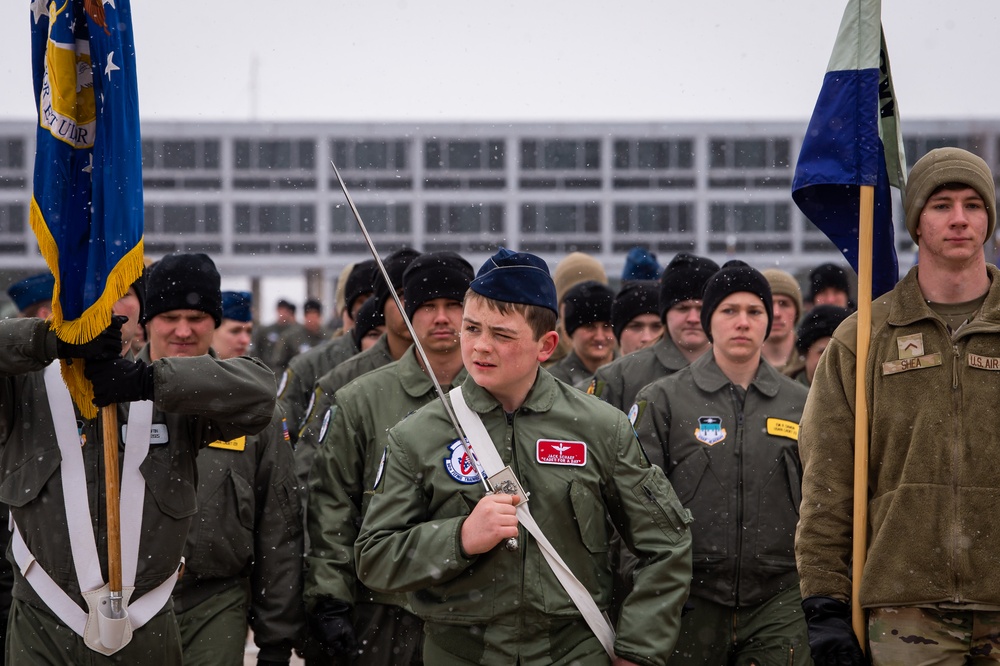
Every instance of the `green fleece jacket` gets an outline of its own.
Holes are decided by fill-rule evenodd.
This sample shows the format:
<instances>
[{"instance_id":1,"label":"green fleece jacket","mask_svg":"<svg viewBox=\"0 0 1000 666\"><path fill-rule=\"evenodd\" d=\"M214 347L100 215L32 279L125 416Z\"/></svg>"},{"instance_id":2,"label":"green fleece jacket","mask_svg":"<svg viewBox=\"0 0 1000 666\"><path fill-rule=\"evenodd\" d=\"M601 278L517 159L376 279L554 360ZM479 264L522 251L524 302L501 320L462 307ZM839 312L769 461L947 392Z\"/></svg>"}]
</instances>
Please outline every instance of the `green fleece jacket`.
<instances>
[{"instance_id":1,"label":"green fleece jacket","mask_svg":"<svg viewBox=\"0 0 1000 666\"><path fill-rule=\"evenodd\" d=\"M869 418L868 549L859 599L864 607L931 604L941 602L1000 605L1000 579L996 565L1000 551L1000 481L994 462L1000 458L1000 410L997 405L1000 373L1000 270L987 266L992 285L980 313L953 335L926 303L918 285L916 267L892 290L873 304L871 347L867 365L867 398ZM850 566L852 541L855 375L857 315L853 315L838 328L817 369L802 420L799 444L804 471L796 553L803 597L822 595L847 600L851 597Z\"/></svg>"}]
</instances>

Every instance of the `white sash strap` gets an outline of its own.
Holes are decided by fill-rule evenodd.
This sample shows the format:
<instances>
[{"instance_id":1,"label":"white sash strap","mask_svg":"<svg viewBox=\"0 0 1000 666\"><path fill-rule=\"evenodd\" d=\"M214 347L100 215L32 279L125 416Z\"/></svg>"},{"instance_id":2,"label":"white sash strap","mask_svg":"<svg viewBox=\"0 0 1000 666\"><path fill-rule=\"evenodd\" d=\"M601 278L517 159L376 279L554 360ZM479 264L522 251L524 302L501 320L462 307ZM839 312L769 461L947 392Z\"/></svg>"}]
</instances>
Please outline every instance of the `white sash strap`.
<instances>
[{"instance_id":1,"label":"white sash strap","mask_svg":"<svg viewBox=\"0 0 1000 666\"><path fill-rule=\"evenodd\" d=\"M106 585L101 574L99 558L92 526L83 457L71 397L61 378L57 364L50 364L43 373L61 460L60 466L70 545L81 591L87 599ZM126 430L120 502L123 592L128 600L134 587L138 560L145 487L140 467L148 452L153 409L151 400L130 404L129 425ZM51 611L76 633L86 638L89 615L44 571L27 547L19 528L11 517L13 554L23 576ZM183 559L176 572L137 600L127 603L128 623L131 629L137 629L158 613L168 601L181 571ZM87 643L93 648L108 655L118 648L107 651Z\"/></svg>"},{"instance_id":2,"label":"white sash strap","mask_svg":"<svg viewBox=\"0 0 1000 666\"><path fill-rule=\"evenodd\" d=\"M100 587L104 582L101 572L88 499L82 449L74 410L69 392L62 380L57 362L51 363L44 369L44 379L53 424L61 456L61 478L71 550L80 589L86 591Z\"/></svg>"},{"instance_id":3,"label":"white sash strap","mask_svg":"<svg viewBox=\"0 0 1000 666\"><path fill-rule=\"evenodd\" d=\"M12 551L22 575L52 612L72 630L80 636L84 636L88 615L48 574L37 562L28 549L17 525L13 523L12 536ZM155 588L149 591L140 598L128 604L129 622L132 628L136 629L142 626L158 613L166 604L178 579L183 564L183 560L176 573L170 576Z\"/></svg>"},{"instance_id":4,"label":"white sash strap","mask_svg":"<svg viewBox=\"0 0 1000 666\"><path fill-rule=\"evenodd\" d=\"M535 539L547 563L610 657L614 659L615 632L585 587L575 576L546 537L531 515L527 502L521 502L516 508L518 520ZM505 465L478 414L471 410L464 400L460 386L449 393L456 416L468 438L472 449L489 476L503 469Z\"/></svg>"},{"instance_id":5,"label":"white sash strap","mask_svg":"<svg viewBox=\"0 0 1000 666\"><path fill-rule=\"evenodd\" d=\"M134 585L138 560L143 506L145 495L145 483L139 467L145 459L149 449L153 407L153 401L142 401L129 404L129 425L126 429L125 440L125 451L123 463L120 498L120 528L122 556L122 579L123 587L129 587Z\"/></svg>"}]
</instances>

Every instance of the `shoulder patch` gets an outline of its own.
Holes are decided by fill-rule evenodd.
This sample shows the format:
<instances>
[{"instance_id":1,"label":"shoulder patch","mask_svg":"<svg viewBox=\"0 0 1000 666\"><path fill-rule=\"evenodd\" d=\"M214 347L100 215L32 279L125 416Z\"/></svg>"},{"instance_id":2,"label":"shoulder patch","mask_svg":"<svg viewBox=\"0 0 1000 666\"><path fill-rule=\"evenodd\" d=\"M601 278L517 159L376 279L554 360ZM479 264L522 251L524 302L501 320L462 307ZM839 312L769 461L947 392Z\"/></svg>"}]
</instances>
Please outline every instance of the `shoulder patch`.
<instances>
[{"instance_id":1,"label":"shoulder patch","mask_svg":"<svg viewBox=\"0 0 1000 666\"><path fill-rule=\"evenodd\" d=\"M460 440L456 439L449 447L449 452L444 459L444 466L449 475L454 479L460 483L468 485L474 484L480 482L480 476L474 464L470 459L465 449Z\"/></svg>"},{"instance_id":2,"label":"shoulder patch","mask_svg":"<svg viewBox=\"0 0 1000 666\"><path fill-rule=\"evenodd\" d=\"M287 386L289 375L290 370L285 370L283 373L277 388L276 394L278 398L282 398L285 390Z\"/></svg>"},{"instance_id":3,"label":"shoulder patch","mask_svg":"<svg viewBox=\"0 0 1000 666\"><path fill-rule=\"evenodd\" d=\"M314 390L311 395L305 411L305 416L303 420L303 424L308 421L308 420L311 415L315 405L318 392L318 390Z\"/></svg>"},{"instance_id":4,"label":"shoulder patch","mask_svg":"<svg viewBox=\"0 0 1000 666\"><path fill-rule=\"evenodd\" d=\"M638 418L641 409L639 404L635 403L630 409L627 416L630 423L634 427ZM645 405L645 401L643 401L643 406Z\"/></svg>"},{"instance_id":5,"label":"shoulder patch","mask_svg":"<svg viewBox=\"0 0 1000 666\"><path fill-rule=\"evenodd\" d=\"M373 491L378 488L383 476L387 459L388 447L384 447L380 462L377 470L375 479L372 488Z\"/></svg>"},{"instance_id":6,"label":"shoulder patch","mask_svg":"<svg viewBox=\"0 0 1000 666\"><path fill-rule=\"evenodd\" d=\"M328 408L323 417L322 424L319 432L318 439L319 443L323 442L333 415L334 407Z\"/></svg>"}]
</instances>

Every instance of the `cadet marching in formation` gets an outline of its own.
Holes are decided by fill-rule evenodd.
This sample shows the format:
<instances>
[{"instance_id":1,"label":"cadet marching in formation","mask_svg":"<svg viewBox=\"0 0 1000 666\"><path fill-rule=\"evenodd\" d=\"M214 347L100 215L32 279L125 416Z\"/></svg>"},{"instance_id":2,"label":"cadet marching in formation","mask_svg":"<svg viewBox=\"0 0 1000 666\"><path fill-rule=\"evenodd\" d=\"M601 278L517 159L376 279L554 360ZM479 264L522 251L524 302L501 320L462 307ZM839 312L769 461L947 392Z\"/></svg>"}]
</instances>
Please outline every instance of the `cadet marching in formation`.
<instances>
[{"instance_id":1,"label":"cadet marching in formation","mask_svg":"<svg viewBox=\"0 0 1000 666\"><path fill-rule=\"evenodd\" d=\"M863 378L870 417L869 543L857 601L851 585L856 331L847 269L820 265L809 276L805 300L797 278L783 271L679 253L662 269L649 252L632 252L618 291L595 259L575 252L550 271L543 257L501 248L477 270L456 253L398 250L385 257L385 276L368 260L342 272L335 337L323 326L317 302L306 303L307 324L296 324L294 304L279 302L279 322L254 333L249 293L221 291L216 265L202 253L162 257L115 305L111 325L89 344L66 345L49 330L53 277L36 275L7 289L21 316L0 323L0 501L10 513L6 568L0 568L0 612L6 614L5 660L12 664L242 664L249 629L262 665L288 664L296 649L310 665L471 664L947 664L984 663L1000 655L1000 587L992 573L1000 538L993 517L1000 486L985 459L997 437L990 398L1000 378L1000 272L985 260L984 245L996 232L996 184L987 163L962 149L934 149L913 167L904 205L907 229L920 249L917 265L872 307L872 347ZM59 376L59 363L83 363L97 406L117 404L122 496L122 574L128 618L118 642L102 634L101 597L109 579L101 419L82 415ZM851 602L859 601L868 618L865 641L851 627Z\"/></svg>"}]
</instances>

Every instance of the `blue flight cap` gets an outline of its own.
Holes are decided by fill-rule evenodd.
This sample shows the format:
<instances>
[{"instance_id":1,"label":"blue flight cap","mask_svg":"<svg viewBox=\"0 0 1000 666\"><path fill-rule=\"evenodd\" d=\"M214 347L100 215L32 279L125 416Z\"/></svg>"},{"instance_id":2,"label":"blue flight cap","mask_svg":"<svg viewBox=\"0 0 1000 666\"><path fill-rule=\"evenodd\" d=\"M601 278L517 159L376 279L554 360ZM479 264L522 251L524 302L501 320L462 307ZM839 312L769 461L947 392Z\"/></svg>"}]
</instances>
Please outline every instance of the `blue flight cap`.
<instances>
[{"instance_id":1,"label":"blue flight cap","mask_svg":"<svg viewBox=\"0 0 1000 666\"><path fill-rule=\"evenodd\" d=\"M7 294L16 305L20 312L39 302L52 299L54 287L54 277L49 271L22 280L10 286L7 290Z\"/></svg>"},{"instance_id":2,"label":"blue flight cap","mask_svg":"<svg viewBox=\"0 0 1000 666\"><path fill-rule=\"evenodd\" d=\"M252 296L250 292L242 291L222 291L222 298L223 318L243 322L250 322L252 319L251 307L252 303Z\"/></svg>"},{"instance_id":3,"label":"blue flight cap","mask_svg":"<svg viewBox=\"0 0 1000 666\"><path fill-rule=\"evenodd\" d=\"M494 255L483 264L470 286L473 291L490 299L505 302L539 306L549 309L558 314L558 303L556 289L548 268L544 260L537 256L526 252L514 252L502 247Z\"/></svg>"}]
</instances>

